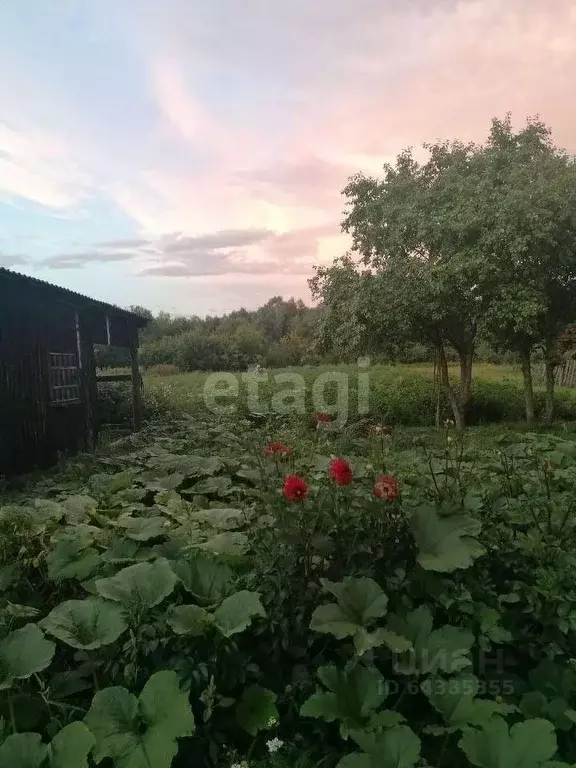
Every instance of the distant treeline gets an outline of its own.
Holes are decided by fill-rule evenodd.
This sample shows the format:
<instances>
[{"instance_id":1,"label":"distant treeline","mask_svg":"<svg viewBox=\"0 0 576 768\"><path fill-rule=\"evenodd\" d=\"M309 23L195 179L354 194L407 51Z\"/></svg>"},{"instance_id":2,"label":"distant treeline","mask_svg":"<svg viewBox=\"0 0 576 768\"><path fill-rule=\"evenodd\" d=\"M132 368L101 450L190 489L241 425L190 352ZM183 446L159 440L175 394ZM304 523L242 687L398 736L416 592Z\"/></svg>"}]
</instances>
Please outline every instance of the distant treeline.
<instances>
[{"instance_id":1,"label":"distant treeline","mask_svg":"<svg viewBox=\"0 0 576 768\"><path fill-rule=\"evenodd\" d=\"M147 369L156 366L173 366L182 371L244 370L250 366L258 364L272 368L280 368L299 365L311 365L328 362L352 362L355 358L351 348L349 360L341 350L337 353L322 346L319 333L322 323L322 307L308 307L300 300L275 296L256 310L241 309L225 315L202 318L195 316L173 316L163 311L155 316L146 308L134 307L130 309L151 318L149 324L141 333L140 362ZM97 347L97 364L102 368L125 366L129 364L126 351L115 347ZM427 362L433 360L432 349L422 344L407 344L395 356L397 362ZM481 342L478 349L478 358L488 362L501 362L502 358Z\"/></svg>"}]
</instances>

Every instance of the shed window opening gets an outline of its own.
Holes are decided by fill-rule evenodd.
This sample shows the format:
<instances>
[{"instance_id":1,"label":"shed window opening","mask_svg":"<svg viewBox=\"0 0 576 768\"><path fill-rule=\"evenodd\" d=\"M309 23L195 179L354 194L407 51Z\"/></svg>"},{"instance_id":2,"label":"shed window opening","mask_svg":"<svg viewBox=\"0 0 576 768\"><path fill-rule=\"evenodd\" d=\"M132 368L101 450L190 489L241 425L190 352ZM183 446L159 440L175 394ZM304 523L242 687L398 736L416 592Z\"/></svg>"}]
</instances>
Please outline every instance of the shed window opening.
<instances>
[{"instance_id":1,"label":"shed window opening","mask_svg":"<svg viewBox=\"0 0 576 768\"><path fill-rule=\"evenodd\" d=\"M53 404L64 405L80 403L80 380L78 363L78 359L75 353L51 353L49 355L49 372L50 402Z\"/></svg>"}]
</instances>

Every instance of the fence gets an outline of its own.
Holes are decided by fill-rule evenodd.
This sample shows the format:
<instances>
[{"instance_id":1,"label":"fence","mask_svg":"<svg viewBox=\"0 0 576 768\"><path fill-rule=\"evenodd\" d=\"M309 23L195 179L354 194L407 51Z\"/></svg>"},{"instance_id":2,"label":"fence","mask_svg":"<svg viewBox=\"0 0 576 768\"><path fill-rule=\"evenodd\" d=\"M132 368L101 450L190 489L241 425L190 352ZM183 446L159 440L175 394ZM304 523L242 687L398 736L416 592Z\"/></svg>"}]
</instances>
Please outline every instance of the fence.
<instances>
[{"instance_id":1,"label":"fence","mask_svg":"<svg viewBox=\"0 0 576 768\"><path fill-rule=\"evenodd\" d=\"M576 388L576 360L569 360L554 369L555 382L558 386L570 388ZM535 371L538 382L543 384L545 377L545 368L542 363Z\"/></svg>"}]
</instances>

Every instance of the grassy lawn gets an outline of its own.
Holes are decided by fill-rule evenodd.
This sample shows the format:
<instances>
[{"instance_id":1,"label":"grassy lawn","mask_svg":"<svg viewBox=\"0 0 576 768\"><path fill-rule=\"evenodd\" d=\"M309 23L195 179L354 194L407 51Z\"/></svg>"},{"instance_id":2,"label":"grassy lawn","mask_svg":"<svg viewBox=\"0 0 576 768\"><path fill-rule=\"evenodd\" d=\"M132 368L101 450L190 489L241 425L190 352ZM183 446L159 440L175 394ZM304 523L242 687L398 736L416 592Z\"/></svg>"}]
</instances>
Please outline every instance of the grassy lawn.
<instances>
[{"instance_id":1,"label":"grassy lawn","mask_svg":"<svg viewBox=\"0 0 576 768\"><path fill-rule=\"evenodd\" d=\"M432 365L377 365L361 370L356 365L304 367L267 371L256 378L248 373L229 374L196 372L179 374L166 377L144 376L147 400L154 414L170 408L175 412L206 412L206 393L233 392L227 402L239 412L275 410L281 394L292 389L299 404L293 412L302 414L344 406L349 420L356 421L367 413L388 423L410 426L429 426L433 424L437 398ZM474 401L470 424L481 424L522 421L524 414L524 402L520 370L512 366L479 364L474 369L473 395ZM558 388L557 419L564 421L576 418L576 390ZM359 375L368 383L369 405L360 413L361 388ZM536 382L537 407L542 407L543 387ZM442 419L451 417L447 404L442 403ZM458 379L458 367L453 365L449 370L455 383ZM322 384L323 399L314 396L315 386Z\"/></svg>"}]
</instances>

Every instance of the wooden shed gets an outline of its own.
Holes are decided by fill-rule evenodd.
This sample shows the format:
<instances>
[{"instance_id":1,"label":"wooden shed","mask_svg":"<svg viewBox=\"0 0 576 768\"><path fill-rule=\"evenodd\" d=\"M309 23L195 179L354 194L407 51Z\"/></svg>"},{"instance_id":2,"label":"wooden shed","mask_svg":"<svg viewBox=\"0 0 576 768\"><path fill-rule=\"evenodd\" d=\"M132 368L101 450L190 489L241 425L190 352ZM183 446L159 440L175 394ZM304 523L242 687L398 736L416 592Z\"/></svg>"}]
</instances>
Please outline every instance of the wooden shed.
<instances>
[{"instance_id":1,"label":"wooden shed","mask_svg":"<svg viewBox=\"0 0 576 768\"><path fill-rule=\"evenodd\" d=\"M128 347L131 356L134 411L134 428L139 430L141 421L141 382L138 365L138 330L147 323L147 319L130 312L33 278L0 267L0 475L7 476L54 464L60 455L93 448L96 437L97 385L94 344Z\"/></svg>"}]
</instances>

